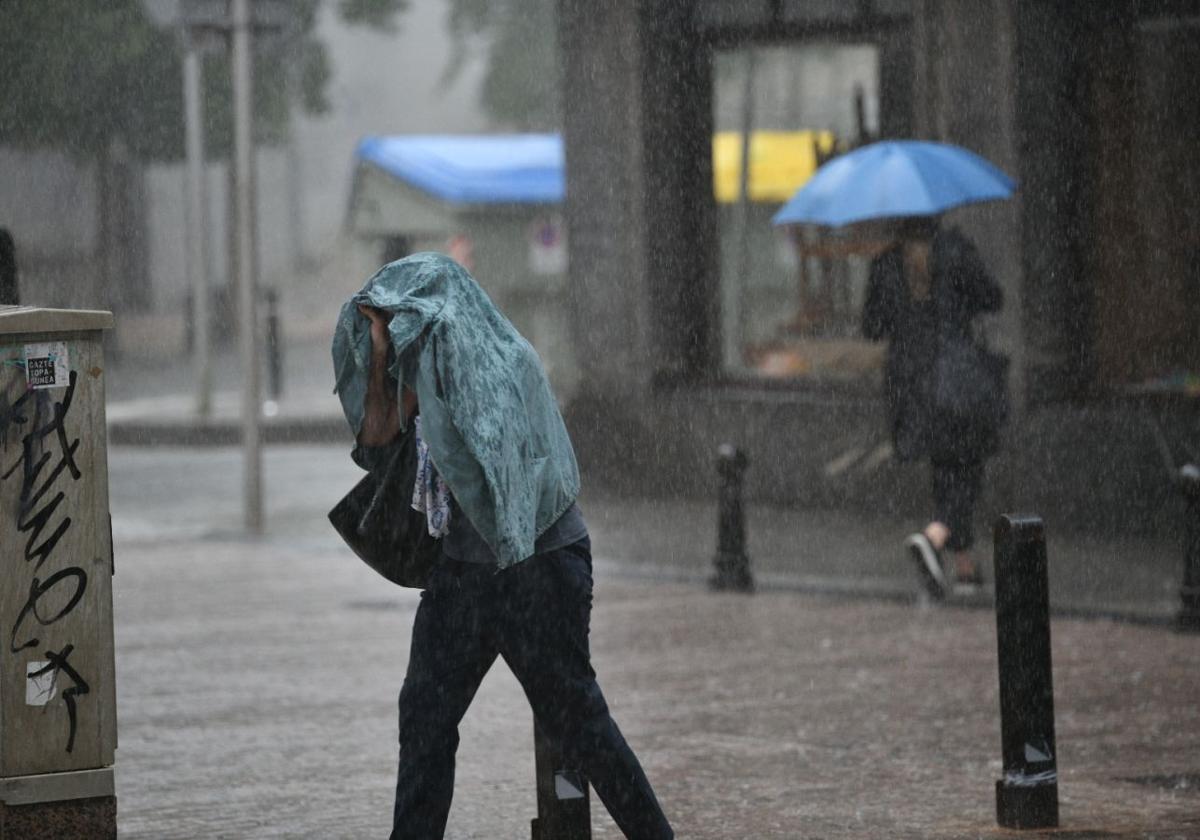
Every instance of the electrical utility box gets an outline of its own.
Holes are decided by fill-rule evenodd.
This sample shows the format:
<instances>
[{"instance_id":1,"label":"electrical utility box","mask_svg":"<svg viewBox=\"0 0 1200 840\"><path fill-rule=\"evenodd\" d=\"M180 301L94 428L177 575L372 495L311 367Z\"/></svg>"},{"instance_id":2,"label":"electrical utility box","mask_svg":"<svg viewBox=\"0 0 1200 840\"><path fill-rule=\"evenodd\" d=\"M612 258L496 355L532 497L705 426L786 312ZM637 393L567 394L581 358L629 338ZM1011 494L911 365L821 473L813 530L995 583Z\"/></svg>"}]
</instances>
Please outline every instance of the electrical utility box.
<instances>
[{"instance_id":1,"label":"electrical utility box","mask_svg":"<svg viewBox=\"0 0 1200 840\"><path fill-rule=\"evenodd\" d=\"M113 551L109 511L102 332L114 324L110 312L0 306L0 840L37 837L117 837L113 770L116 735L115 680L112 602Z\"/></svg>"}]
</instances>

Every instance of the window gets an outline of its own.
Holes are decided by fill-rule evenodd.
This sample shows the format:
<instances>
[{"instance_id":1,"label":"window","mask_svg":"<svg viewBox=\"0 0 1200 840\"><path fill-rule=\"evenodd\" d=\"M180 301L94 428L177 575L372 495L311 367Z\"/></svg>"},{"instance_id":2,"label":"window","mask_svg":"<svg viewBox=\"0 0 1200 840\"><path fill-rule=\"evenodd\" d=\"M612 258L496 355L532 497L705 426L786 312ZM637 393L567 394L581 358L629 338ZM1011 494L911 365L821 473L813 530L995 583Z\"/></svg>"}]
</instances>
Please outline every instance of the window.
<instances>
[{"instance_id":1,"label":"window","mask_svg":"<svg viewBox=\"0 0 1200 840\"><path fill-rule=\"evenodd\" d=\"M823 160L876 134L878 123L878 52L873 46L808 44L785 47L746 47L716 52L714 83L714 167L720 254L720 298L723 370L728 377L873 385L878 380L883 348L859 337L859 316L871 257L881 244L834 233L772 226L771 217ZM748 201L741 201L742 134L748 129L751 134Z\"/></svg>"}]
</instances>

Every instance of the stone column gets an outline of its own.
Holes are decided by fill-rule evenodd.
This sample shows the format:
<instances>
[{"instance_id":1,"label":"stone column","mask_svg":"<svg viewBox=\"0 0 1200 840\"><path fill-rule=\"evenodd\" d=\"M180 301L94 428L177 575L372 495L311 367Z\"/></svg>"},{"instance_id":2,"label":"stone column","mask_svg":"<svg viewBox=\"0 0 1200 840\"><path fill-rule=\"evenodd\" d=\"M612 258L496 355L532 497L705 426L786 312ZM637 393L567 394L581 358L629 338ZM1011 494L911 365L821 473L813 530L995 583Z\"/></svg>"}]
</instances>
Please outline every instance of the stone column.
<instances>
[{"instance_id":1,"label":"stone column","mask_svg":"<svg viewBox=\"0 0 1200 840\"><path fill-rule=\"evenodd\" d=\"M575 348L581 371L581 398L636 394L645 391L653 374L650 297L647 285L647 241L651 234L646 212L643 136L642 52L638 17L628 4L594 3L583 0L560 0L559 31L564 90L563 129L566 164L567 192L564 211L569 247L568 297Z\"/></svg>"},{"instance_id":2,"label":"stone column","mask_svg":"<svg viewBox=\"0 0 1200 840\"><path fill-rule=\"evenodd\" d=\"M914 124L919 137L958 144L985 157L1017 179L1021 178L1016 108L1017 72L1014 4L1000 0L984 0L969 4L930 0L918 0L914 5ZM1018 414L1024 406L1025 345L1021 318L1023 290L1021 224L1023 196L1020 190L1013 199L954 210L949 218L977 243L985 262L1005 292L1005 309L988 327L994 343L1012 358L1010 382Z\"/></svg>"}]
</instances>

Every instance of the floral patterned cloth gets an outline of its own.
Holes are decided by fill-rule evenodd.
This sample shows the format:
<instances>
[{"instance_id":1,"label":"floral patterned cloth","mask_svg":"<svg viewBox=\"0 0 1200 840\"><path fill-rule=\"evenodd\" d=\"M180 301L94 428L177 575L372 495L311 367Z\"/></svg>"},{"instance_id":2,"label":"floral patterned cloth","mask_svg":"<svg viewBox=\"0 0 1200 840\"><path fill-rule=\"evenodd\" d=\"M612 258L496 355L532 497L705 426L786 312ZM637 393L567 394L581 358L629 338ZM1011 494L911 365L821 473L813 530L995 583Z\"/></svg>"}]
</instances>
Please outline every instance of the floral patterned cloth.
<instances>
[{"instance_id":1,"label":"floral patterned cloth","mask_svg":"<svg viewBox=\"0 0 1200 840\"><path fill-rule=\"evenodd\" d=\"M416 440L417 460L416 480L413 489L411 506L416 511L425 513L430 535L438 539L448 533L450 520L450 494L445 482L437 472L430 456L429 448L421 435L421 419L419 415L415 418L414 431Z\"/></svg>"}]
</instances>

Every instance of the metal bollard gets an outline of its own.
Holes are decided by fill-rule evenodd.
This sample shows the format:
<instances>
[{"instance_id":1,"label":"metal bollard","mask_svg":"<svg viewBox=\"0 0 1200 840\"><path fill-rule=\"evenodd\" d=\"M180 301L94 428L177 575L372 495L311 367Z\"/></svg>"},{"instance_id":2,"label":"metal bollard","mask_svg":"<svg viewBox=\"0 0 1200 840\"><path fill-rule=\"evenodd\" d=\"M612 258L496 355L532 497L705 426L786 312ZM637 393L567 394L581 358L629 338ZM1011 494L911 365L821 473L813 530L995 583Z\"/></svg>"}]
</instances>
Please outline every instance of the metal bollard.
<instances>
[{"instance_id":1,"label":"metal bollard","mask_svg":"<svg viewBox=\"0 0 1200 840\"><path fill-rule=\"evenodd\" d=\"M281 396L283 384L282 359L283 352L282 343L283 338L278 313L278 296L276 290L268 289L265 293L266 311L266 343L268 370L268 392L272 400L278 401Z\"/></svg>"},{"instance_id":2,"label":"metal bollard","mask_svg":"<svg viewBox=\"0 0 1200 840\"><path fill-rule=\"evenodd\" d=\"M995 593L998 649L999 691L1004 778L996 782L997 821L1002 827L1023 829L1058 827L1058 801L1050 636L1047 561L1043 523L1039 517L1007 515L999 519L994 527Z\"/></svg>"},{"instance_id":3,"label":"metal bollard","mask_svg":"<svg viewBox=\"0 0 1200 840\"><path fill-rule=\"evenodd\" d=\"M743 475L748 465L748 460L744 453L731 444L722 444L718 449L717 468L720 479L718 517L718 540L717 553L714 558L715 574L709 581L711 589L753 592L754 584L749 567L749 559L745 551L746 533L744 510L742 499L743 485Z\"/></svg>"},{"instance_id":4,"label":"metal bollard","mask_svg":"<svg viewBox=\"0 0 1200 840\"><path fill-rule=\"evenodd\" d=\"M564 769L562 747L546 734L535 718L534 725L535 769L538 816L531 821L531 840L591 840L590 803L587 781L579 770Z\"/></svg>"},{"instance_id":5,"label":"metal bollard","mask_svg":"<svg viewBox=\"0 0 1200 840\"><path fill-rule=\"evenodd\" d=\"M1181 607L1177 617L1176 626L1180 631L1200 632L1200 467L1194 464L1186 464L1178 471L1177 484L1186 502L1186 518L1184 534L1183 579L1180 591Z\"/></svg>"}]
</instances>

